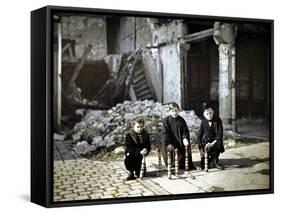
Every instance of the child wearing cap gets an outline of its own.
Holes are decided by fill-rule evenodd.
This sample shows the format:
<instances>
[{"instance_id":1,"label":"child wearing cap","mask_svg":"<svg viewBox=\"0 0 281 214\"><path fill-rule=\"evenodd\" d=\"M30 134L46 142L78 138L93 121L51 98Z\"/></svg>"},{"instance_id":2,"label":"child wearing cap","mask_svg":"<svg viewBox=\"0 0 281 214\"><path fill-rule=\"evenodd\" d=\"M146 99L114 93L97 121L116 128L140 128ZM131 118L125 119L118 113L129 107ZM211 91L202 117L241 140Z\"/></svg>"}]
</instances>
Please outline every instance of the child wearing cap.
<instances>
[{"instance_id":1,"label":"child wearing cap","mask_svg":"<svg viewBox=\"0 0 281 214\"><path fill-rule=\"evenodd\" d=\"M199 128L198 137L198 147L200 151L201 161L201 169L204 169L204 153L207 152L208 154L208 162L210 165L212 161L215 167L219 169L223 169L223 168L219 163L219 155L225 151L224 149L223 140L223 127L221 119L218 117L214 117L214 111L209 104L205 103L204 102L202 106L203 114L204 118L201 121L200 130Z\"/></svg>"}]
</instances>

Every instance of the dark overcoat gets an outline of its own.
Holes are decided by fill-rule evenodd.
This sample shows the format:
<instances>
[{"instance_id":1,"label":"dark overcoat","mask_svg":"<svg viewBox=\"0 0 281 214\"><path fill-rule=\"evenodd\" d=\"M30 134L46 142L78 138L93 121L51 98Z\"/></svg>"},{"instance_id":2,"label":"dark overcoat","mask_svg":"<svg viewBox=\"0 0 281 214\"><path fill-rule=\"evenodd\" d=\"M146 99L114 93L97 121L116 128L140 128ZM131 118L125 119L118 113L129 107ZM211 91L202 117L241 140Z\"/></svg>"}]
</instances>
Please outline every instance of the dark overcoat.
<instances>
[{"instance_id":1,"label":"dark overcoat","mask_svg":"<svg viewBox=\"0 0 281 214\"><path fill-rule=\"evenodd\" d=\"M185 121L181 116L174 118L170 115L163 119L163 135L162 150L161 148L163 158L166 166L167 164L167 147L168 145L172 145L173 147L178 149L179 153L179 162L180 168L184 168L185 151L185 147L183 143L183 139L186 138L190 143L190 135L189 130ZM189 155L189 166L190 170L195 168L192 162L192 157L191 150L190 146L188 151ZM174 164L173 157L172 158L172 164Z\"/></svg>"},{"instance_id":2,"label":"dark overcoat","mask_svg":"<svg viewBox=\"0 0 281 214\"><path fill-rule=\"evenodd\" d=\"M143 130L141 134L136 133L132 128L131 128L129 132L126 134L125 145L125 160L124 162L127 170L136 172L138 175L141 167L142 156L139 152L145 148L146 148L148 152L149 153L151 149L150 137L148 133L144 130Z\"/></svg>"},{"instance_id":3,"label":"dark overcoat","mask_svg":"<svg viewBox=\"0 0 281 214\"><path fill-rule=\"evenodd\" d=\"M203 149L204 150L206 144L209 143L214 142L212 141L217 140L216 144L216 148L218 152L222 153L226 150L224 150L223 139L223 125L221 119L218 117L210 121L211 122L211 126L210 127L209 122L206 118L202 119L198 134L198 144L199 150Z\"/></svg>"}]
</instances>

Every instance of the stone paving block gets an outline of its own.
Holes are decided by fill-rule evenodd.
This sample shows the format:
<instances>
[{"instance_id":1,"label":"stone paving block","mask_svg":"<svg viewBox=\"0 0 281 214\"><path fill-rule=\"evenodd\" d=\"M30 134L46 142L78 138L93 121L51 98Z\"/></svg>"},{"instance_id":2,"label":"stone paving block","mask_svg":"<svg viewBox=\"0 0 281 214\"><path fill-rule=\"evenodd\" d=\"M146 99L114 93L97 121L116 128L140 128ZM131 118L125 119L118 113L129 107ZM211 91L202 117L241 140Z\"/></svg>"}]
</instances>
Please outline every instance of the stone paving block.
<instances>
[{"instance_id":1,"label":"stone paving block","mask_svg":"<svg viewBox=\"0 0 281 214\"><path fill-rule=\"evenodd\" d=\"M62 169L59 170L61 171L55 172L55 176L59 177L63 175Z\"/></svg>"},{"instance_id":2,"label":"stone paving block","mask_svg":"<svg viewBox=\"0 0 281 214\"><path fill-rule=\"evenodd\" d=\"M96 190L92 190L91 192L94 194L98 193L102 193L106 190L100 189Z\"/></svg>"},{"instance_id":3,"label":"stone paving block","mask_svg":"<svg viewBox=\"0 0 281 214\"><path fill-rule=\"evenodd\" d=\"M73 191L77 188L72 186L65 189L67 191Z\"/></svg>"},{"instance_id":4,"label":"stone paving block","mask_svg":"<svg viewBox=\"0 0 281 214\"><path fill-rule=\"evenodd\" d=\"M90 186L92 187L96 187L100 188L101 184L99 183L91 183Z\"/></svg>"},{"instance_id":5,"label":"stone paving block","mask_svg":"<svg viewBox=\"0 0 281 214\"><path fill-rule=\"evenodd\" d=\"M75 199L73 198L63 198L59 200L62 202L67 201L73 201Z\"/></svg>"},{"instance_id":6,"label":"stone paving block","mask_svg":"<svg viewBox=\"0 0 281 214\"><path fill-rule=\"evenodd\" d=\"M119 197L128 197L130 195L126 192L124 193L119 194Z\"/></svg>"},{"instance_id":7,"label":"stone paving block","mask_svg":"<svg viewBox=\"0 0 281 214\"><path fill-rule=\"evenodd\" d=\"M57 188L60 189L62 189L60 190L66 189L71 187L71 185L69 184L65 185L62 185Z\"/></svg>"},{"instance_id":8,"label":"stone paving block","mask_svg":"<svg viewBox=\"0 0 281 214\"><path fill-rule=\"evenodd\" d=\"M84 192L87 191L83 188L81 188L73 190L74 193Z\"/></svg>"},{"instance_id":9,"label":"stone paving block","mask_svg":"<svg viewBox=\"0 0 281 214\"><path fill-rule=\"evenodd\" d=\"M90 181L84 182L85 185L91 186L92 184L95 185L96 183L97 182L92 180Z\"/></svg>"},{"instance_id":10,"label":"stone paving block","mask_svg":"<svg viewBox=\"0 0 281 214\"><path fill-rule=\"evenodd\" d=\"M106 191L116 190L118 188L116 187L111 187L106 189L108 190Z\"/></svg>"},{"instance_id":11,"label":"stone paving block","mask_svg":"<svg viewBox=\"0 0 281 214\"><path fill-rule=\"evenodd\" d=\"M74 193L71 191L63 191L59 193L61 194L59 195L65 195Z\"/></svg>"},{"instance_id":12,"label":"stone paving block","mask_svg":"<svg viewBox=\"0 0 281 214\"><path fill-rule=\"evenodd\" d=\"M99 179L98 182L101 183L107 183L111 181L108 179Z\"/></svg>"},{"instance_id":13,"label":"stone paving block","mask_svg":"<svg viewBox=\"0 0 281 214\"><path fill-rule=\"evenodd\" d=\"M115 190L107 191L109 190L106 191L102 194L107 195L113 195L117 193L117 191Z\"/></svg>"},{"instance_id":14,"label":"stone paving block","mask_svg":"<svg viewBox=\"0 0 281 214\"><path fill-rule=\"evenodd\" d=\"M64 181L65 181L70 178L73 177L69 175L65 176L66 175L58 177L63 180Z\"/></svg>"},{"instance_id":15,"label":"stone paving block","mask_svg":"<svg viewBox=\"0 0 281 214\"><path fill-rule=\"evenodd\" d=\"M54 188L53 191L55 193L59 193L63 190L56 188Z\"/></svg>"},{"instance_id":16,"label":"stone paving block","mask_svg":"<svg viewBox=\"0 0 281 214\"><path fill-rule=\"evenodd\" d=\"M112 186L117 186L117 187L123 184L123 182L118 182L120 181L112 183Z\"/></svg>"},{"instance_id":17,"label":"stone paving block","mask_svg":"<svg viewBox=\"0 0 281 214\"><path fill-rule=\"evenodd\" d=\"M133 189L139 189L143 188L143 185L139 183L132 183L134 184L130 184L130 187Z\"/></svg>"},{"instance_id":18,"label":"stone paving block","mask_svg":"<svg viewBox=\"0 0 281 214\"><path fill-rule=\"evenodd\" d=\"M137 182L136 180L128 180L130 181L125 181L124 184L133 184Z\"/></svg>"},{"instance_id":19,"label":"stone paving block","mask_svg":"<svg viewBox=\"0 0 281 214\"><path fill-rule=\"evenodd\" d=\"M62 175L63 174L65 176L71 176L73 172L71 171L63 171Z\"/></svg>"},{"instance_id":20,"label":"stone paving block","mask_svg":"<svg viewBox=\"0 0 281 214\"><path fill-rule=\"evenodd\" d=\"M64 198L73 198L71 199L78 197L78 194L73 193L71 194L64 195Z\"/></svg>"},{"instance_id":21,"label":"stone paving block","mask_svg":"<svg viewBox=\"0 0 281 214\"><path fill-rule=\"evenodd\" d=\"M126 193L132 191L132 189L128 188L124 188L120 189L118 189L116 190L120 193Z\"/></svg>"},{"instance_id":22,"label":"stone paving block","mask_svg":"<svg viewBox=\"0 0 281 214\"><path fill-rule=\"evenodd\" d=\"M72 180L67 180L63 182L63 185L70 185L74 184L74 181Z\"/></svg>"},{"instance_id":23,"label":"stone paving block","mask_svg":"<svg viewBox=\"0 0 281 214\"><path fill-rule=\"evenodd\" d=\"M154 196L155 194L153 192L149 191L146 191L142 192L142 195L145 196Z\"/></svg>"},{"instance_id":24,"label":"stone paving block","mask_svg":"<svg viewBox=\"0 0 281 214\"><path fill-rule=\"evenodd\" d=\"M89 181L86 179L82 179L78 178L80 179L75 180L75 183L83 183Z\"/></svg>"},{"instance_id":25,"label":"stone paving block","mask_svg":"<svg viewBox=\"0 0 281 214\"><path fill-rule=\"evenodd\" d=\"M91 176L87 175L80 175L79 179L80 177L80 179L84 179L88 180Z\"/></svg>"},{"instance_id":26,"label":"stone paving block","mask_svg":"<svg viewBox=\"0 0 281 214\"><path fill-rule=\"evenodd\" d=\"M77 184L73 184L73 188L74 187L78 189L83 189L81 188L86 189L90 186L88 185L86 185L82 183L75 183Z\"/></svg>"},{"instance_id":27,"label":"stone paving block","mask_svg":"<svg viewBox=\"0 0 281 214\"><path fill-rule=\"evenodd\" d=\"M60 196L54 196L54 201L58 201L62 199L62 197Z\"/></svg>"},{"instance_id":28,"label":"stone paving block","mask_svg":"<svg viewBox=\"0 0 281 214\"><path fill-rule=\"evenodd\" d=\"M122 184L118 186L119 189L124 188L130 188L130 185Z\"/></svg>"},{"instance_id":29,"label":"stone paving block","mask_svg":"<svg viewBox=\"0 0 281 214\"><path fill-rule=\"evenodd\" d=\"M129 197L139 197L143 195L139 193L137 194L129 194Z\"/></svg>"},{"instance_id":30,"label":"stone paving block","mask_svg":"<svg viewBox=\"0 0 281 214\"><path fill-rule=\"evenodd\" d=\"M85 190L90 191L95 191L100 189L97 187L90 187ZM107 190L108 190L108 189L107 188Z\"/></svg>"},{"instance_id":31,"label":"stone paving block","mask_svg":"<svg viewBox=\"0 0 281 214\"><path fill-rule=\"evenodd\" d=\"M62 182L54 182L53 186L56 187L63 185Z\"/></svg>"},{"instance_id":32,"label":"stone paving block","mask_svg":"<svg viewBox=\"0 0 281 214\"><path fill-rule=\"evenodd\" d=\"M76 200L86 200L91 198L87 195L82 195L84 196L79 196L74 199Z\"/></svg>"},{"instance_id":33,"label":"stone paving block","mask_svg":"<svg viewBox=\"0 0 281 214\"><path fill-rule=\"evenodd\" d=\"M110 188L112 186L109 184L102 184L101 183L100 188L105 189Z\"/></svg>"},{"instance_id":34,"label":"stone paving block","mask_svg":"<svg viewBox=\"0 0 281 214\"><path fill-rule=\"evenodd\" d=\"M79 192L79 194L80 196L89 195L92 193L88 191L83 191L85 192Z\"/></svg>"},{"instance_id":35,"label":"stone paving block","mask_svg":"<svg viewBox=\"0 0 281 214\"><path fill-rule=\"evenodd\" d=\"M104 195L101 193L94 193L96 194L91 194L90 197L91 199L95 199L100 198Z\"/></svg>"},{"instance_id":36,"label":"stone paving block","mask_svg":"<svg viewBox=\"0 0 281 214\"><path fill-rule=\"evenodd\" d=\"M110 198L114 198L114 196L112 195L106 195L104 196L99 197L102 199Z\"/></svg>"},{"instance_id":37,"label":"stone paving block","mask_svg":"<svg viewBox=\"0 0 281 214\"><path fill-rule=\"evenodd\" d=\"M77 178L72 176L68 178L67 177L66 181L73 181L74 182Z\"/></svg>"}]
</instances>

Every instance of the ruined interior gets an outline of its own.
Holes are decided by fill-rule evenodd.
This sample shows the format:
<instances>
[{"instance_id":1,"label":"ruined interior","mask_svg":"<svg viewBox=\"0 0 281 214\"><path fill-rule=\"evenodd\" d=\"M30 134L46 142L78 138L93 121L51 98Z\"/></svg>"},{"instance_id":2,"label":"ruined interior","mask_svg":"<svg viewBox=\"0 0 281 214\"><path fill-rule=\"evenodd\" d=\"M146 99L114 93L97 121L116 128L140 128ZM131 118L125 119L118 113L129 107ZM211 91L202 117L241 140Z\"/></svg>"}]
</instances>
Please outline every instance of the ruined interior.
<instances>
[{"instance_id":1,"label":"ruined interior","mask_svg":"<svg viewBox=\"0 0 281 214\"><path fill-rule=\"evenodd\" d=\"M238 128L230 126L238 119L262 119L267 121L269 114L270 98L269 94L270 82L270 39L269 28L261 24L240 23L226 24L214 21L161 19L153 18L106 16L93 17L89 16L58 16L54 28L55 38L60 37L61 42L54 42L54 70L62 73L61 80L57 79L58 73L54 75L54 82L60 84L63 90L65 84L73 84L71 92L65 97L56 86L54 95L55 111L55 128L63 118L82 106L87 108L102 109L108 109L125 100L141 100L150 99L164 104L173 101L178 102L183 110L194 110L198 117L202 117L201 106L203 100L211 103L223 119L225 124L234 130ZM220 44L229 44L228 51L234 51L233 54L227 53L228 57L221 66L227 66L226 74L220 74ZM78 68L78 74L74 81L68 80L79 61L85 61ZM92 48L86 56L84 50L91 42ZM58 51L62 61L58 62ZM61 67L55 63L62 63ZM113 89L114 93L108 93ZM72 102L68 98L72 96Z\"/></svg>"},{"instance_id":2,"label":"ruined interior","mask_svg":"<svg viewBox=\"0 0 281 214\"><path fill-rule=\"evenodd\" d=\"M54 37L53 50L53 82L54 86L53 95L54 158L58 170L63 170L65 160L79 160L89 154L94 154L94 159L108 157L112 153L115 161L123 159L124 138L132 119L138 116L145 118L145 127L151 136L151 143L157 146L161 140L162 130L162 120L169 111L167 104L173 101L179 104L182 110L181 115L186 121L189 131L195 158L199 158L196 141L202 115L202 105L204 101L210 103L223 121L225 145L226 149L236 148L245 143L263 142L248 149L264 157L259 161L264 161L261 186L266 188L268 184L268 160L271 107L270 90L271 86L270 47L271 32L269 25L261 23L241 22L227 22L219 20L186 18L182 19L109 15L105 16L57 14L53 18L53 33ZM253 165L259 163L246 158L234 156L235 151L225 158L225 164L238 169L241 163L245 165L245 172ZM226 187L221 187L221 191L247 188L239 183L231 183ZM203 190L182 189L183 192L177 188L168 191L176 194ZM102 197L102 193L94 193L100 196L76 197L85 199ZM214 185L204 192L217 191ZM56 200L65 200L62 195L55 195ZM90 158L85 161L87 168L92 160ZM163 190L157 194L168 194ZM228 173L240 174L235 170ZM120 169L123 177L127 174ZM242 147L241 154L245 155ZM100 173L106 173L106 169Z\"/></svg>"}]
</instances>

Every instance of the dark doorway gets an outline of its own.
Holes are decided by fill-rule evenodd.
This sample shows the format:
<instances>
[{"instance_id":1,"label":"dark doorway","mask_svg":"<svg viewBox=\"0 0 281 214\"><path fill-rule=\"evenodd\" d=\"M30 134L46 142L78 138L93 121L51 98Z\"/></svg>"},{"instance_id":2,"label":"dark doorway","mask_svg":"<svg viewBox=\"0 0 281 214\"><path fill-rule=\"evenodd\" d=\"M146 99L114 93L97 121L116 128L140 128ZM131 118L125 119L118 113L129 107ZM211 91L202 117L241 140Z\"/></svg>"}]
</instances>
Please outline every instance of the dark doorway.
<instances>
[{"instance_id":1,"label":"dark doorway","mask_svg":"<svg viewBox=\"0 0 281 214\"><path fill-rule=\"evenodd\" d=\"M217 110L217 91L218 69L217 71L218 63L218 52L215 44L212 38L209 38L205 40L198 43L191 43L190 49L187 53L184 75L184 104L185 102L184 108L190 110L194 110L197 115L201 117L202 113L202 105L203 101L211 103ZM213 87L213 90L210 88Z\"/></svg>"},{"instance_id":2,"label":"dark doorway","mask_svg":"<svg viewBox=\"0 0 281 214\"><path fill-rule=\"evenodd\" d=\"M236 47L236 63L237 71L236 69L237 77L237 106L236 104L238 118L256 118L263 117L268 115L269 103L269 87L269 78L270 72L268 55L269 57L269 43L265 33L242 32L237 36Z\"/></svg>"}]
</instances>

